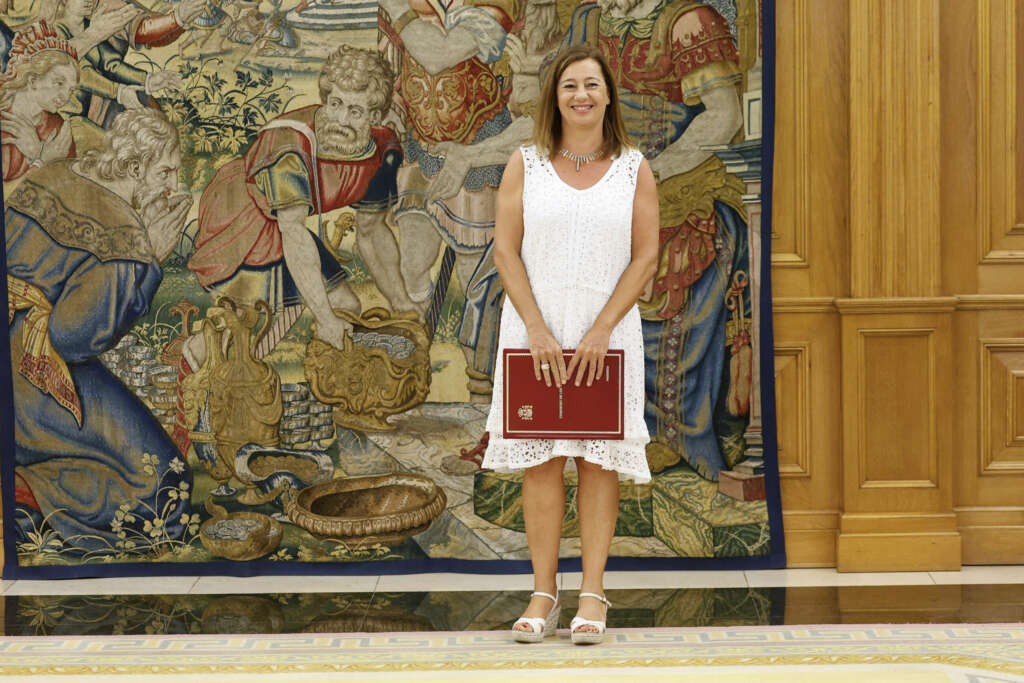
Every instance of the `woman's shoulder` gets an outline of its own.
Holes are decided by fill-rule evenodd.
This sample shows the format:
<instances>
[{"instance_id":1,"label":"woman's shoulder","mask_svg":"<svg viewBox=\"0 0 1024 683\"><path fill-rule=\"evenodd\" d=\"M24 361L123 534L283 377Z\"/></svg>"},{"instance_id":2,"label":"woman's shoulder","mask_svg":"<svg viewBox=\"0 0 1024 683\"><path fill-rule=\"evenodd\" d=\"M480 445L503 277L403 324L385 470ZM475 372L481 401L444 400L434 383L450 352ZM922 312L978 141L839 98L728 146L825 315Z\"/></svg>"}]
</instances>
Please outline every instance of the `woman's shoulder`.
<instances>
[{"instance_id":1,"label":"woman's shoulder","mask_svg":"<svg viewBox=\"0 0 1024 683\"><path fill-rule=\"evenodd\" d=\"M534 144L524 144L519 147L517 151L521 154L521 156L524 161L536 159L539 157L539 152L537 146Z\"/></svg>"},{"instance_id":2,"label":"woman's shoulder","mask_svg":"<svg viewBox=\"0 0 1024 683\"><path fill-rule=\"evenodd\" d=\"M620 150L619 157L628 162L638 163L642 161L644 158L643 152L639 148L629 145L624 144Z\"/></svg>"},{"instance_id":3,"label":"woman's shoulder","mask_svg":"<svg viewBox=\"0 0 1024 683\"><path fill-rule=\"evenodd\" d=\"M628 170L631 175L635 175L646 160L642 151L635 147L623 145L616 159L623 168Z\"/></svg>"}]
</instances>

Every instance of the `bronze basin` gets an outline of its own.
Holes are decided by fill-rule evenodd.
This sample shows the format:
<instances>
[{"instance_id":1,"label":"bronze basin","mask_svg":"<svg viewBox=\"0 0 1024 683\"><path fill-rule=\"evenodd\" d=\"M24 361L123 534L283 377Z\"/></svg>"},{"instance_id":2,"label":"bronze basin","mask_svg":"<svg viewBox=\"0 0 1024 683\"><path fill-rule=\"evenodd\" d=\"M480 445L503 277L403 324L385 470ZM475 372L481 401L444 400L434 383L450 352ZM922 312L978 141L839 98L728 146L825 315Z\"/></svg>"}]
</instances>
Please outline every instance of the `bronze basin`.
<instances>
[{"instance_id":1,"label":"bronze basin","mask_svg":"<svg viewBox=\"0 0 1024 683\"><path fill-rule=\"evenodd\" d=\"M390 473L381 475L340 478L311 486L296 494L290 489L285 494L284 509L292 521L315 536L366 545L376 543L394 545L409 537L423 532L445 508L447 502L445 492L426 476L412 473Z\"/></svg>"},{"instance_id":2,"label":"bronze basin","mask_svg":"<svg viewBox=\"0 0 1024 683\"><path fill-rule=\"evenodd\" d=\"M236 561L245 561L259 558L276 550L283 538L283 529L277 521L266 515L249 511L227 513L223 507L212 503L211 499L207 498L205 507L213 516L201 525L199 534L202 545L213 555ZM233 524L241 527L237 529L224 529L225 533L219 533L218 526Z\"/></svg>"}]
</instances>

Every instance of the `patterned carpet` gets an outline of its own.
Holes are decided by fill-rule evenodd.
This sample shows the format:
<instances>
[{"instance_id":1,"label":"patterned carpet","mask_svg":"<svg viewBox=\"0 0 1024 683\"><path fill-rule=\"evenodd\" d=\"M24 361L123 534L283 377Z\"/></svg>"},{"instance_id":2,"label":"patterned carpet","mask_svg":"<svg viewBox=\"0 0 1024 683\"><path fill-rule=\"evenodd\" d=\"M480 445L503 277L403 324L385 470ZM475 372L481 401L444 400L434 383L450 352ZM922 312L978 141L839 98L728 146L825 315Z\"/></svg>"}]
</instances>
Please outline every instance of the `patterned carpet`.
<instances>
[{"instance_id":1,"label":"patterned carpet","mask_svg":"<svg viewBox=\"0 0 1024 683\"><path fill-rule=\"evenodd\" d=\"M633 680L642 676L646 681L727 681L852 683L862 681L904 683L960 682L967 683L1024 682L1024 625L855 626L615 629L601 646L573 647L564 631L541 645L516 645L505 633L492 631L330 635L314 634L219 636L0 637L0 681L62 681L69 683L109 680L118 675L130 675L132 681L276 681L335 680L345 672L344 680L467 681L504 680L513 672L532 681L576 679L566 675L585 668L588 682Z\"/></svg>"}]
</instances>

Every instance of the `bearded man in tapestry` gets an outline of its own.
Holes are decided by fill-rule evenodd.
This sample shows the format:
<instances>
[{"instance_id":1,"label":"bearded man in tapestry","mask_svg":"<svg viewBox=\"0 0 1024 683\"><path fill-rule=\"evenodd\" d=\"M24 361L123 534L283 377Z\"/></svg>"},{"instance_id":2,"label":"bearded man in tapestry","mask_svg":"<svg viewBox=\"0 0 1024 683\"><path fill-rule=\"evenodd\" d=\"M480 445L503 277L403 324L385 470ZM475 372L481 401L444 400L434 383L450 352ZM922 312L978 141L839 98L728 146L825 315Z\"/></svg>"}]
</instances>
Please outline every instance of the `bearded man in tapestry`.
<instances>
[{"instance_id":1,"label":"bearded man in tapestry","mask_svg":"<svg viewBox=\"0 0 1024 683\"><path fill-rule=\"evenodd\" d=\"M87 557L153 550L182 539L189 525L191 472L169 437L144 404L105 368L97 356L113 348L140 316L146 313L163 277L161 265L179 241L192 198L177 193L180 162L177 131L155 110L137 110L117 116L101 147L77 161L58 161L30 171L8 199L5 218L15 441L15 493L18 542L29 541L43 529L57 533L62 551Z\"/></svg>"},{"instance_id":2,"label":"bearded man in tapestry","mask_svg":"<svg viewBox=\"0 0 1024 683\"><path fill-rule=\"evenodd\" d=\"M346 274L325 244L322 226L316 235L306 228L306 219L344 207L354 207L358 250L376 284L397 313L414 309L399 270L398 246L385 217L397 198L396 174L403 157L396 133L381 123L390 106L394 79L391 69L377 52L343 45L326 60L319 77L320 103L285 113L265 125L245 156L225 164L206 188L199 203L198 232L188 266L203 287L244 304L267 300L277 314L285 313L293 322L304 303L316 319L318 337L340 349L352 325L334 312L340 308L359 315L362 305L344 281ZM185 359L195 371L206 356L198 334L185 346Z\"/></svg>"},{"instance_id":3,"label":"bearded man in tapestry","mask_svg":"<svg viewBox=\"0 0 1024 683\"><path fill-rule=\"evenodd\" d=\"M658 180L661 218L659 270L640 299L646 354L646 417L652 437L647 456L654 473L683 460L705 478L717 480L719 472L727 467L723 454L722 431L742 433L742 427L729 429L723 425L738 418L735 406L745 403L729 396L745 392L744 372L749 377L749 352L740 354L746 336L727 350L747 363L733 363L734 375L728 370L725 324L729 315L724 301L730 293L749 298L748 292L734 292L734 275L748 269L748 248L742 196L744 185L740 179L726 174L723 163L703 146L729 143L743 124L742 110L736 85L741 79L738 53L728 22L710 5L689 0L599 0L576 8L562 46L586 43L598 46L608 59L617 82L628 132L645 154Z\"/></svg>"}]
</instances>

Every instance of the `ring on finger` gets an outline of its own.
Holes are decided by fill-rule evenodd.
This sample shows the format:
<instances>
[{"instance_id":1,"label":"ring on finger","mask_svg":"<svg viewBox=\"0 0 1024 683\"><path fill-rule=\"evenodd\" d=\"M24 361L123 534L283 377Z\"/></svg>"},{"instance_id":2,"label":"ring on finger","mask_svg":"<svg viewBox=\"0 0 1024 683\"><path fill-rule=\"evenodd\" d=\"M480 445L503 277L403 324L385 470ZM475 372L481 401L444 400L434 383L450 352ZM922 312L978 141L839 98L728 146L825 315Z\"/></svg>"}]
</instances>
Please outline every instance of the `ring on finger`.
<instances>
[{"instance_id":1,"label":"ring on finger","mask_svg":"<svg viewBox=\"0 0 1024 683\"><path fill-rule=\"evenodd\" d=\"M550 370L550 365L549 363L545 361L540 364L541 371L542 370Z\"/></svg>"}]
</instances>

